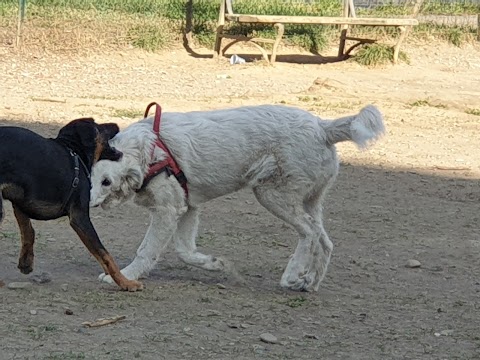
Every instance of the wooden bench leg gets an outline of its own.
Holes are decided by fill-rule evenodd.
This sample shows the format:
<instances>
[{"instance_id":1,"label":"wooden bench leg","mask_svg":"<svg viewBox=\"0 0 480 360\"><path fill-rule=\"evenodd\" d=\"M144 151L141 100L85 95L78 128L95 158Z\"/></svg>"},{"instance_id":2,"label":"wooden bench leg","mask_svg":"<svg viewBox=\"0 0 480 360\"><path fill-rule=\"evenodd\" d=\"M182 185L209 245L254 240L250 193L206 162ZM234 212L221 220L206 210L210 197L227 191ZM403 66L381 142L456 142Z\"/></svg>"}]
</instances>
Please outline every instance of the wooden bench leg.
<instances>
[{"instance_id":1,"label":"wooden bench leg","mask_svg":"<svg viewBox=\"0 0 480 360\"><path fill-rule=\"evenodd\" d=\"M277 34L275 42L273 45L272 54L270 59L270 63L273 65L274 64L276 60L277 50L280 43L283 37L284 33L284 25L280 23L277 23L273 25L275 26L277 30Z\"/></svg>"},{"instance_id":2,"label":"wooden bench leg","mask_svg":"<svg viewBox=\"0 0 480 360\"><path fill-rule=\"evenodd\" d=\"M394 47L394 56L393 60L394 64L397 64L399 55L400 47L407 34L407 28L402 26L400 26L399 29L401 32L400 36L397 42Z\"/></svg>"},{"instance_id":3,"label":"wooden bench leg","mask_svg":"<svg viewBox=\"0 0 480 360\"><path fill-rule=\"evenodd\" d=\"M222 25L217 26L216 37L214 48L214 58L220 58L221 44L222 43L223 27Z\"/></svg>"},{"instance_id":4,"label":"wooden bench leg","mask_svg":"<svg viewBox=\"0 0 480 360\"><path fill-rule=\"evenodd\" d=\"M343 28L342 28L341 32L339 48L338 55L338 57L343 60L345 48L347 35L348 30L348 26Z\"/></svg>"}]
</instances>

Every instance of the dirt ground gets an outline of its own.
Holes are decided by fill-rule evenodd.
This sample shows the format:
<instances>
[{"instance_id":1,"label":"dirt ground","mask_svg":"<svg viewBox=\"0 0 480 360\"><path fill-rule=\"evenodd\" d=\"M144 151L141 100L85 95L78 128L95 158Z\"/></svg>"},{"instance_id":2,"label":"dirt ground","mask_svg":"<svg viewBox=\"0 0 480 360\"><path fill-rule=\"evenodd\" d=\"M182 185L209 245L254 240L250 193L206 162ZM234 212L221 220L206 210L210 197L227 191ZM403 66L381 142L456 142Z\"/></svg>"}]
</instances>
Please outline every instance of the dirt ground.
<instances>
[{"instance_id":1,"label":"dirt ground","mask_svg":"<svg viewBox=\"0 0 480 360\"><path fill-rule=\"evenodd\" d=\"M202 251L231 259L247 284L239 284L226 274L211 273L187 266L178 260L171 249L145 282L144 292L126 293L96 281L100 268L64 220L34 223L37 233L35 272L25 277L16 268L19 245L18 232L9 203L6 218L1 227L0 279L7 284L24 280L32 283L28 289L0 288L0 359L437 359L480 359L480 256L478 135L480 130L480 117L465 112L480 107L480 47L466 44L462 49L439 43L430 45L410 43L405 49L412 63L371 69L349 62L334 63L304 54L282 55L274 68L257 61L231 67L227 58L215 63L206 49L197 49L193 57L183 49L161 54L149 54L129 49L107 54L76 55L17 52L0 47L0 125L13 124L29 128L47 136L55 136L60 125L79 116L93 116L99 121L115 121L124 126L136 120L150 100L160 101L165 111L201 110L265 103L284 103L308 109L326 118L354 113L369 102L378 105L384 113L389 134L368 151L360 152L350 144L338 145L342 161L340 175L325 204L325 225L335 246L329 271L318 293L297 293L281 289L278 282L297 241L295 233L264 210L247 190L213 201L204 207L198 243ZM105 245L123 267L132 260L149 221L146 211L130 203L109 212L95 209L91 216ZM125 314L126 318L116 324L93 329L83 327L82 322ZM260 341L262 332L276 336L277 343L271 344ZM407 260L420 260L421 268L406 268Z\"/></svg>"}]
</instances>

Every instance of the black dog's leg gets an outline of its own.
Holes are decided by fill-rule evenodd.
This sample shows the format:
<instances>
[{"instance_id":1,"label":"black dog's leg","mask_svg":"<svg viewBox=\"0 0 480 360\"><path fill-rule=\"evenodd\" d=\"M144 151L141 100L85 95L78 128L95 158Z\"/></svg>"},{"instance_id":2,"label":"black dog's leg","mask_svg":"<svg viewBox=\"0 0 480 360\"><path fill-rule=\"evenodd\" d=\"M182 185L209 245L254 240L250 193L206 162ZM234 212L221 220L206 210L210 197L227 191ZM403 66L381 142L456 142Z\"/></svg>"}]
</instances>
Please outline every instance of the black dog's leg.
<instances>
[{"instance_id":1,"label":"black dog's leg","mask_svg":"<svg viewBox=\"0 0 480 360\"><path fill-rule=\"evenodd\" d=\"M20 230L21 236L21 241L22 245L19 258L18 267L23 274L28 274L33 271L34 253L33 248L35 240L35 232L32 226L30 218L22 211L17 207L13 205L14 214L16 218Z\"/></svg>"},{"instance_id":2,"label":"black dog's leg","mask_svg":"<svg viewBox=\"0 0 480 360\"><path fill-rule=\"evenodd\" d=\"M102 244L87 214L77 211L72 211L70 218L70 223L73 228L89 251L95 257L102 267L105 273L108 273L113 279L123 290L134 291L140 290L144 287L140 282L132 280L128 280L120 271L115 261Z\"/></svg>"}]
</instances>

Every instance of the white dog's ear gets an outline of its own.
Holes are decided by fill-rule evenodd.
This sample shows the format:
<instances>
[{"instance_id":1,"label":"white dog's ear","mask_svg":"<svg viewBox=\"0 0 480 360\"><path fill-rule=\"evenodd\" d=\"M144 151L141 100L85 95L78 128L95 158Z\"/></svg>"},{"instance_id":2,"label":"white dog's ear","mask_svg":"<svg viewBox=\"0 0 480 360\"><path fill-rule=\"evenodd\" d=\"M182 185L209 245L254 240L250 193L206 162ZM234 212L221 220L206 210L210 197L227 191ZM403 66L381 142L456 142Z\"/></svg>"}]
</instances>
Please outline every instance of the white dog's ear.
<instances>
[{"instance_id":1,"label":"white dog's ear","mask_svg":"<svg viewBox=\"0 0 480 360\"><path fill-rule=\"evenodd\" d=\"M125 182L128 186L130 189L137 190L141 188L143 181L143 175L139 168L134 167L136 168L129 168L125 177Z\"/></svg>"}]
</instances>

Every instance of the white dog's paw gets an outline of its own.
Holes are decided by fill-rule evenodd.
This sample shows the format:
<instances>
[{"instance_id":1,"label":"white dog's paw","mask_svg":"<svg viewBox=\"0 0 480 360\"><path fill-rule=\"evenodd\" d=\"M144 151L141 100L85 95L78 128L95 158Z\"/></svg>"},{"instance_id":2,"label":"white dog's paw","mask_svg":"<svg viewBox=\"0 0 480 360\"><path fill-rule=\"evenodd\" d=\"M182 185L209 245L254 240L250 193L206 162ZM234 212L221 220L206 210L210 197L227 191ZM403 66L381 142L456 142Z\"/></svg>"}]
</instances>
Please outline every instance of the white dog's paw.
<instances>
[{"instance_id":1,"label":"white dog's paw","mask_svg":"<svg viewBox=\"0 0 480 360\"><path fill-rule=\"evenodd\" d=\"M115 283L111 276L104 273L103 273L99 275L98 279L100 282L104 282L110 284L115 284Z\"/></svg>"},{"instance_id":2,"label":"white dog's paw","mask_svg":"<svg viewBox=\"0 0 480 360\"><path fill-rule=\"evenodd\" d=\"M320 275L316 269L311 269L296 262L293 257L292 257L281 279L280 283L281 287L296 291L318 291L320 285L321 279Z\"/></svg>"}]
</instances>

